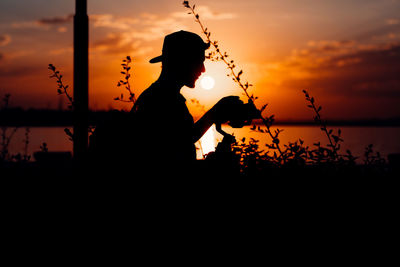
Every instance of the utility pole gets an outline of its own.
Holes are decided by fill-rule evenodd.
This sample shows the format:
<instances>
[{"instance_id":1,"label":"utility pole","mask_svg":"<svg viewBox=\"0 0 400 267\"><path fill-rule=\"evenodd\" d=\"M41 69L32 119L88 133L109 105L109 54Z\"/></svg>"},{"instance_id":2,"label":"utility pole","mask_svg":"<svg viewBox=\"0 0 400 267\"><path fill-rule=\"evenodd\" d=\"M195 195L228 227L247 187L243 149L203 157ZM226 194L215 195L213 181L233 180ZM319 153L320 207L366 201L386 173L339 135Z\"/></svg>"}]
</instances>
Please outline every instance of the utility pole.
<instances>
[{"instance_id":1,"label":"utility pole","mask_svg":"<svg viewBox=\"0 0 400 267\"><path fill-rule=\"evenodd\" d=\"M87 152L88 144L88 50L89 30L87 10L87 0L76 0L76 12L74 18L74 87L73 92L74 100L73 111L74 115L73 138L73 149L74 159L80 162L84 160Z\"/></svg>"}]
</instances>

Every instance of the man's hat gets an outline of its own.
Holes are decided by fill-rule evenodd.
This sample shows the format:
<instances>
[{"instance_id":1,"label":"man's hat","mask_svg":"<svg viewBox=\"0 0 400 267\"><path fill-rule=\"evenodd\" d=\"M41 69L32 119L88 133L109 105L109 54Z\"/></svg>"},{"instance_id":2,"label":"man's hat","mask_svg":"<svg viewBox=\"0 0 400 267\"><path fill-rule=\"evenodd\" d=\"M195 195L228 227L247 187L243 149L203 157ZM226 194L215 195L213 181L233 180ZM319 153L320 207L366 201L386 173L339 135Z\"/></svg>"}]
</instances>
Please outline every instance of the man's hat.
<instances>
[{"instance_id":1,"label":"man's hat","mask_svg":"<svg viewBox=\"0 0 400 267\"><path fill-rule=\"evenodd\" d=\"M166 36L164 40L162 51L162 55L161 55L150 60L149 62L152 63L162 62L164 60L168 58L182 58L187 57L187 55L197 51L203 51L209 48L210 44L204 42L200 36L194 33L189 32L181 30L182 31L175 32Z\"/></svg>"}]
</instances>

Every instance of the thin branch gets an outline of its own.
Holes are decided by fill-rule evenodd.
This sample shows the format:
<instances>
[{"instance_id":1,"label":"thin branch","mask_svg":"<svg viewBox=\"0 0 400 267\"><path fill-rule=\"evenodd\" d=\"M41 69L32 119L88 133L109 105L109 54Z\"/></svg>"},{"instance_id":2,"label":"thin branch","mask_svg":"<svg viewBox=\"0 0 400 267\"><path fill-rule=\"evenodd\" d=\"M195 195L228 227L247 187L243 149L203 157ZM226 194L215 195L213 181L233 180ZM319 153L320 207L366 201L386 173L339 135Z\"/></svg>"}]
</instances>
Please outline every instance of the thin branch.
<instances>
[{"instance_id":1,"label":"thin branch","mask_svg":"<svg viewBox=\"0 0 400 267\"><path fill-rule=\"evenodd\" d=\"M189 14L191 14L195 17L195 21L200 25L202 32L206 37L207 42L212 46L213 46L218 56L217 56L216 60L221 60L227 65L230 72L227 76L231 75L234 82L236 82L244 92L245 95L248 99L254 106L255 99L259 98L249 94L248 90L252 85L247 82L243 83L240 77L243 73L243 69L237 72L235 71L236 65L234 64L234 60L229 60L227 52L222 52L219 47L218 42L211 39L211 32L203 24L200 20L200 16L195 10L195 5L191 6L188 1L184 1L182 5L190 10ZM266 128L266 132L271 138L273 142L272 147L278 150L282 159L285 163L285 158L279 145L279 140L278 136L280 131L274 134L270 128L273 122L273 116L265 119L262 115L262 111L265 109L266 105L264 105L262 109L255 108L259 111L259 119L261 119ZM214 53L210 51L208 58L212 59Z\"/></svg>"}]
</instances>

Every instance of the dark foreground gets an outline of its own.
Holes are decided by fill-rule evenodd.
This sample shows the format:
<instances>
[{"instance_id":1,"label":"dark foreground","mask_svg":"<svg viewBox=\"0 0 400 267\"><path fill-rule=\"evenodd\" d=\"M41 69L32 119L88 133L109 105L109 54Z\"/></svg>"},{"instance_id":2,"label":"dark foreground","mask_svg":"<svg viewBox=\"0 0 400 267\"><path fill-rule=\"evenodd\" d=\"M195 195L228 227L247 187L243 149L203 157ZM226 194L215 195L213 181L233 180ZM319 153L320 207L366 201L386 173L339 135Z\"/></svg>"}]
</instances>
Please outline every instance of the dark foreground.
<instances>
[{"instance_id":1,"label":"dark foreground","mask_svg":"<svg viewBox=\"0 0 400 267\"><path fill-rule=\"evenodd\" d=\"M373 199L380 201L387 199L388 204L395 202L389 199L397 196L399 170L388 166L383 169L368 169L363 166L356 166L341 169L317 166L273 168L257 173L242 173L234 169L223 169L203 161L198 161L195 167L175 169L159 166L142 166L138 169L134 166L104 167L96 169L92 166L83 168L71 162L58 163L54 162L50 164L41 162L19 163L4 165L0 168L2 188L10 205L20 202L28 206L30 202L43 201L43 205L78 205L89 202L96 206L100 205L111 206L117 210L126 208L131 205L157 205L161 206L171 201L178 205L189 205L193 201L198 204L219 201L241 205L250 201L255 206L268 202L275 203L274 205L297 205L297 202L310 201L315 205L322 205L326 202L367 201Z\"/></svg>"},{"instance_id":2,"label":"dark foreground","mask_svg":"<svg viewBox=\"0 0 400 267\"><path fill-rule=\"evenodd\" d=\"M185 163L177 165L160 163L142 164L134 164L125 162L110 164L106 162L91 162L83 164L78 164L69 157L64 155L52 154L50 156L40 160L25 162L6 162L0 163L0 176L3 181L12 181L16 178L20 181L31 180L38 181L43 180L55 182L62 181L107 181L111 183L119 181L131 182L144 181L148 179L163 180L189 181L192 179L210 181L228 181L237 179L242 180L246 178L252 179L256 178L260 181L276 181L280 180L299 181L332 179L354 181L364 178L383 179L390 179L397 178L400 173L399 165L391 163L376 165L342 165L330 164L308 165L288 164L280 166L264 164L244 167L229 161L207 160L198 160L192 163Z\"/></svg>"},{"instance_id":3,"label":"dark foreground","mask_svg":"<svg viewBox=\"0 0 400 267\"><path fill-rule=\"evenodd\" d=\"M164 252L177 248L172 242L181 243L179 258L195 248L218 251L222 249L233 251L246 247L254 253L264 256L266 249L271 254L279 253L279 259L300 261L302 256L308 260L320 257L325 261L337 260L339 251L348 251L354 256L355 249L373 248L373 256L377 253L377 245L388 253L391 249L384 237L392 237L398 201L397 170L386 168L382 170L369 170L356 166L350 171L315 167L270 169L252 176L243 174L200 161L196 170L189 168L177 171L156 166L122 166L110 168L93 165L89 168L82 168L70 162L34 162L27 164L9 164L0 168L3 197L2 221L4 232L10 235L8 246L23 242L31 249L38 246L37 241L47 242L50 248L46 249L46 255L53 250L59 251L63 246L86 252L89 248L106 254L115 248L121 253L133 249L128 244L148 249L149 259L154 256L154 245L160 246ZM187 254L195 260L204 256Z\"/></svg>"},{"instance_id":4,"label":"dark foreground","mask_svg":"<svg viewBox=\"0 0 400 267\"><path fill-rule=\"evenodd\" d=\"M14 192L18 195L32 199L39 199L45 196L49 199L68 199L72 201L79 199L92 199L114 201L121 198L128 202L137 197L146 199L150 196L157 198L162 197L168 199L192 199L196 200L218 198L228 199L245 198L272 197L292 199L316 196L320 199L332 198L337 199L338 195L354 197L360 194L370 197L380 196L384 197L393 195L389 191L398 189L397 182L400 172L399 165L391 163L378 165L345 165L341 166L328 164L322 165L307 165L287 164L283 166L270 165L240 166L229 161L209 160L199 160L193 163L189 163L173 166L160 163L151 165L141 164L136 165L125 162L110 164L103 162L90 162L80 166L69 157L63 154L46 153L44 158L36 157L36 161L26 162L12 162L0 164L0 180L6 192Z\"/></svg>"}]
</instances>

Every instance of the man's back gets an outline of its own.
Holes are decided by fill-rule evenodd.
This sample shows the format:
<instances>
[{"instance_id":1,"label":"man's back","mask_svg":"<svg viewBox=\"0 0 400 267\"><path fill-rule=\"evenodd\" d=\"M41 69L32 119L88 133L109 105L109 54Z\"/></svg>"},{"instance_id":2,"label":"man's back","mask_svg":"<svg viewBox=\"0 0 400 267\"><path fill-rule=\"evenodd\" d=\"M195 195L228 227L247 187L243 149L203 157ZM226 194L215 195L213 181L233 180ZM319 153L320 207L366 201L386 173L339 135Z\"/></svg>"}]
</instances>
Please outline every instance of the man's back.
<instances>
[{"instance_id":1,"label":"man's back","mask_svg":"<svg viewBox=\"0 0 400 267\"><path fill-rule=\"evenodd\" d=\"M179 92L175 92L160 83L157 82L153 84L141 94L132 110L135 118L135 131L138 135L136 142L138 146L135 154L140 157L150 158L156 161L181 162L193 161L196 157L195 147L193 141L193 129L194 125L193 118L189 112L185 103L185 99Z\"/></svg>"}]
</instances>

